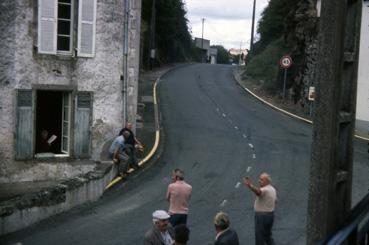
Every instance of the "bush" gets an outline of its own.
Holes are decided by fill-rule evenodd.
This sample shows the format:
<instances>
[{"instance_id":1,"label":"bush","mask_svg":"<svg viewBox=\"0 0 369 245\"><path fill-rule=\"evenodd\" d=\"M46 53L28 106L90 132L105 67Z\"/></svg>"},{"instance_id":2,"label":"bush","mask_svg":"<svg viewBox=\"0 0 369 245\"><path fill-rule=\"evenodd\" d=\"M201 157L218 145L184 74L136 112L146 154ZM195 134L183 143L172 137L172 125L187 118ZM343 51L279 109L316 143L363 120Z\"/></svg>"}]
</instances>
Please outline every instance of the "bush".
<instances>
[{"instance_id":1,"label":"bush","mask_svg":"<svg viewBox=\"0 0 369 245\"><path fill-rule=\"evenodd\" d=\"M280 72L279 61L282 56L286 54L288 49L284 44L282 38L277 40L270 43L261 53L254 56L252 58L247 65L246 70L247 75L259 80L264 80L263 86L266 90L272 93L275 93L282 89L280 85L280 75L279 77Z\"/></svg>"}]
</instances>

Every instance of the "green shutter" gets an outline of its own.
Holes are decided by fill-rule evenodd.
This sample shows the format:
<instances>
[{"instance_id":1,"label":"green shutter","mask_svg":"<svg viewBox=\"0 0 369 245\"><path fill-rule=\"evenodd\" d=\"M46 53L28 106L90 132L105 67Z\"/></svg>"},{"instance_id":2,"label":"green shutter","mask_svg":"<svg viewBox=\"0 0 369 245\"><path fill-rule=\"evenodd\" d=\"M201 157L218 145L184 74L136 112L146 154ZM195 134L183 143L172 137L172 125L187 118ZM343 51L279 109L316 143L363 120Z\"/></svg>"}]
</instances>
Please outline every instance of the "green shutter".
<instances>
[{"instance_id":1,"label":"green shutter","mask_svg":"<svg viewBox=\"0 0 369 245\"><path fill-rule=\"evenodd\" d=\"M75 129L74 151L76 157L88 157L90 154L90 140L91 142L90 131L91 120L92 104L91 93L82 92L77 94L76 108L75 119Z\"/></svg>"},{"instance_id":2,"label":"green shutter","mask_svg":"<svg viewBox=\"0 0 369 245\"><path fill-rule=\"evenodd\" d=\"M15 152L15 160L25 160L33 158L33 126L32 105L33 101L32 96L32 90L18 90L17 95L17 101L16 118L17 122L16 127Z\"/></svg>"}]
</instances>

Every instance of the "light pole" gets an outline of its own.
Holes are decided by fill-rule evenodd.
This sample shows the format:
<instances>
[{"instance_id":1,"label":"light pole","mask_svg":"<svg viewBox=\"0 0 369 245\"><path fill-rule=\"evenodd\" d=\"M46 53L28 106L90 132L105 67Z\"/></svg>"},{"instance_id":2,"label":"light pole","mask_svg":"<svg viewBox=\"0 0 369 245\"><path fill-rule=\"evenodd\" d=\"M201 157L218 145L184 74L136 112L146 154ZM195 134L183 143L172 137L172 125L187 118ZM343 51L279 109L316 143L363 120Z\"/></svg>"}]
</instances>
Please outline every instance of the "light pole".
<instances>
[{"instance_id":1,"label":"light pole","mask_svg":"<svg viewBox=\"0 0 369 245\"><path fill-rule=\"evenodd\" d=\"M156 20L156 2L157 1L153 0L152 7L150 29L149 49L149 64L150 70L151 70L153 66L153 62L155 58L155 51L156 53L155 46L156 46L155 42L155 38Z\"/></svg>"},{"instance_id":2,"label":"light pole","mask_svg":"<svg viewBox=\"0 0 369 245\"><path fill-rule=\"evenodd\" d=\"M204 28L204 24L205 18L202 18L202 37L201 41L202 39L201 43L201 47L203 50L203 40Z\"/></svg>"},{"instance_id":3,"label":"light pole","mask_svg":"<svg viewBox=\"0 0 369 245\"><path fill-rule=\"evenodd\" d=\"M242 48L242 39L240 43L239 56L239 65L241 65L241 58L242 50L241 52Z\"/></svg>"},{"instance_id":4,"label":"light pole","mask_svg":"<svg viewBox=\"0 0 369 245\"><path fill-rule=\"evenodd\" d=\"M204 24L205 18L202 18L202 31L201 46L201 53L202 51L201 58L202 63L204 59L203 50L203 40L204 28Z\"/></svg>"},{"instance_id":5,"label":"light pole","mask_svg":"<svg viewBox=\"0 0 369 245\"><path fill-rule=\"evenodd\" d=\"M255 18L255 14L256 0L254 0L253 3L253 9L252 20L251 33L250 48L250 52L252 52L254 39L254 28Z\"/></svg>"}]
</instances>

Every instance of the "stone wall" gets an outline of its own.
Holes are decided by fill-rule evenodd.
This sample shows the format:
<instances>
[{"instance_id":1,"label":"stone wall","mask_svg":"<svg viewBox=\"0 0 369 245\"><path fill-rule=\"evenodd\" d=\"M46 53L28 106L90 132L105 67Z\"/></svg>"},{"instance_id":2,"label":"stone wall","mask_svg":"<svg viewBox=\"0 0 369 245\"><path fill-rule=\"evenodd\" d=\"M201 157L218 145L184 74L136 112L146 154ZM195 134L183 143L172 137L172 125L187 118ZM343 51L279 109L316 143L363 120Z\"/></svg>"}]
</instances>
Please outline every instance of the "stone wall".
<instances>
[{"instance_id":1,"label":"stone wall","mask_svg":"<svg viewBox=\"0 0 369 245\"><path fill-rule=\"evenodd\" d=\"M37 50L37 0L16 0L12 1L1 1L0 6L1 13L0 18L0 26L2 31L0 35L0 117L1 124L0 131L0 179L14 180L10 177L22 170L33 168L39 163L35 160L26 162L14 160L14 136L16 120L15 116L16 96L16 89L31 89L37 86L57 85L71 88L75 91L88 91L93 93L93 104L91 138L91 160L99 160L103 146L116 135L126 117L123 113L123 82L121 78L123 74L123 38L124 0L110 1L97 0L96 32L95 45L95 57L91 58L39 54ZM132 30L130 30L131 41L129 59L129 68L128 113L131 120L135 122L137 99L140 21L141 2L132 0L131 20ZM58 164L51 160L45 164ZM21 181L22 177L17 174L17 181Z\"/></svg>"},{"instance_id":2,"label":"stone wall","mask_svg":"<svg viewBox=\"0 0 369 245\"><path fill-rule=\"evenodd\" d=\"M17 5L15 1L0 1L0 29L2 30L0 33L0 102L0 145L0 175L5 175L7 172L5 165L10 163L13 157L7 153L12 151L13 145L13 108L12 106L13 98L12 94L14 81L13 71L14 57L14 51L15 27L16 6Z\"/></svg>"}]
</instances>

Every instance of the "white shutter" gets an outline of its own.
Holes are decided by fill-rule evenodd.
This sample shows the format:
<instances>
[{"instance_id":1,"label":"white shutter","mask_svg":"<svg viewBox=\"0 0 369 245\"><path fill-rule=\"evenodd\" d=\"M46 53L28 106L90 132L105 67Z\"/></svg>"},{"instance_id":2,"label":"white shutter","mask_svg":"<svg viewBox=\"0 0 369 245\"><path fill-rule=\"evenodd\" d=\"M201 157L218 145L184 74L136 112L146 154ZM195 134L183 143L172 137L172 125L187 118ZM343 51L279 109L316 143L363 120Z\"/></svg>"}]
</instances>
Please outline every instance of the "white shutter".
<instances>
[{"instance_id":1,"label":"white shutter","mask_svg":"<svg viewBox=\"0 0 369 245\"><path fill-rule=\"evenodd\" d=\"M78 21L78 56L85 57L94 57L95 51L95 40L96 18L96 0L79 0Z\"/></svg>"},{"instance_id":2,"label":"white shutter","mask_svg":"<svg viewBox=\"0 0 369 245\"><path fill-rule=\"evenodd\" d=\"M57 46L57 6L57 0L39 0L38 3L38 52L46 54L56 54Z\"/></svg>"}]
</instances>

